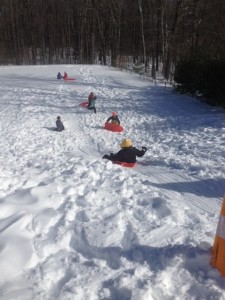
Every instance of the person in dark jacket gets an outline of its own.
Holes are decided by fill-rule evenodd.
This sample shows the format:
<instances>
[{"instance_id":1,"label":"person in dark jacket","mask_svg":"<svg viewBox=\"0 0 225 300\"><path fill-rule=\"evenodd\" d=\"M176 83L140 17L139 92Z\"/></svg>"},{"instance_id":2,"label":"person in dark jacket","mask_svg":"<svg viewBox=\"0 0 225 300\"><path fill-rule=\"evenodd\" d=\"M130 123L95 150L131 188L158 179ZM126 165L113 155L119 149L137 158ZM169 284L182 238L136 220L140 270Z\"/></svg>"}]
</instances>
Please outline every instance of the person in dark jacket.
<instances>
[{"instance_id":1,"label":"person in dark jacket","mask_svg":"<svg viewBox=\"0 0 225 300\"><path fill-rule=\"evenodd\" d=\"M146 147L142 147L142 150L136 149L138 148L133 147L132 142L132 141L128 139L124 139L120 145L122 149L120 151L115 154L111 153L110 155L105 155L101 158L106 159L113 161L117 161L131 163L135 163L136 161L136 157L142 157L145 153L147 150L147 148Z\"/></svg>"},{"instance_id":2,"label":"person in dark jacket","mask_svg":"<svg viewBox=\"0 0 225 300\"><path fill-rule=\"evenodd\" d=\"M91 92L88 97L88 104L87 109L92 110L94 110L95 115L96 113L96 109L95 105L97 97L96 96L93 92Z\"/></svg>"},{"instance_id":3,"label":"person in dark jacket","mask_svg":"<svg viewBox=\"0 0 225 300\"><path fill-rule=\"evenodd\" d=\"M63 77L60 72L58 72L57 77L57 79L62 79Z\"/></svg>"},{"instance_id":4,"label":"person in dark jacket","mask_svg":"<svg viewBox=\"0 0 225 300\"><path fill-rule=\"evenodd\" d=\"M60 116L57 116L56 125L56 131L62 132L61 131L65 130L65 128L61 120Z\"/></svg>"},{"instance_id":5,"label":"person in dark jacket","mask_svg":"<svg viewBox=\"0 0 225 300\"><path fill-rule=\"evenodd\" d=\"M118 116L116 112L112 112L112 116L107 119L106 123L112 122L110 123L115 124L120 125L120 121Z\"/></svg>"}]
</instances>

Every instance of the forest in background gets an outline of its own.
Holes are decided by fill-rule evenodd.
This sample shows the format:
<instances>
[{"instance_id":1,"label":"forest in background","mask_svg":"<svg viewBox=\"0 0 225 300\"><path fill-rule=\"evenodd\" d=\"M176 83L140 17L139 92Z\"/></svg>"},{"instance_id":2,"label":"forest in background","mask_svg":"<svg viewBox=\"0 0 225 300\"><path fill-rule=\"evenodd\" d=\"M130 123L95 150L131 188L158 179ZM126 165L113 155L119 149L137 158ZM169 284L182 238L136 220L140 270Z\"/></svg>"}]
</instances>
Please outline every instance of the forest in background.
<instances>
[{"instance_id":1,"label":"forest in background","mask_svg":"<svg viewBox=\"0 0 225 300\"><path fill-rule=\"evenodd\" d=\"M200 76L204 80L209 77L208 73L211 68L225 80L225 74L215 66L224 65L225 59L225 0L107 0L0 0L0 65L13 64L17 65L56 64L94 64L98 63L121 68L131 68L139 73L143 73L155 78L158 70L166 80L176 79L179 91L183 92L194 93L198 92L207 95L206 87L198 85L190 88L185 81L185 68L192 68L197 66L199 73L195 74L194 80ZM223 91L218 93L217 104L224 97ZM216 78L211 74L212 79L216 80ZM210 67L206 72L206 65Z\"/></svg>"}]
</instances>

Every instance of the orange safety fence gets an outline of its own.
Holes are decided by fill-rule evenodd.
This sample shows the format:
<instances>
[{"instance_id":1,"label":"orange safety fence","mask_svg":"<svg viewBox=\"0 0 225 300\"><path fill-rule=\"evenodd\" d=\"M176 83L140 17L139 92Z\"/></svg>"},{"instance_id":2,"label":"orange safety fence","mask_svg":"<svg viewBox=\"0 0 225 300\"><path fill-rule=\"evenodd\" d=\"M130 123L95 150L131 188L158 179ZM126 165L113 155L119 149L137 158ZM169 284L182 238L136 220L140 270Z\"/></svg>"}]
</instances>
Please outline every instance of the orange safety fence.
<instances>
[{"instance_id":1,"label":"orange safety fence","mask_svg":"<svg viewBox=\"0 0 225 300\"><path fill-rule=\"evenodd\" d=\"M224 196L221 210L218 224L215 238L213 246L212 251L211 265L216 268L220 271L222 276L225 276L225 194Z\"/></svg>"}]
</instances>

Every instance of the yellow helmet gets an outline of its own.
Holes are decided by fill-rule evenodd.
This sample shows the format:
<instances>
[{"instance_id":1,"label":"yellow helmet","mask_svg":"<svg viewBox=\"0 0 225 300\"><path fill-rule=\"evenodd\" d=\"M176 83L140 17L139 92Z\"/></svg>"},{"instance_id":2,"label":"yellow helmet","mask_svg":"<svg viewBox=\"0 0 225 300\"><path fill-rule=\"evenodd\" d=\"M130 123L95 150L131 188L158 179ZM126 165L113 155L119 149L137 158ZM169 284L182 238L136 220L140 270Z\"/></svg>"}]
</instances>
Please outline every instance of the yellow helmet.
<instances>
[{"instance_id":1,"label":"yellow helmet","mask_svg":"<svg viewBox=\"0 0 225 300\"><path fill-rule=\"evenodd\" d=\"M120 147L123 148L127 148L132 147L132 141L129 139L125 139L121 142Z\"/></svg>"}]
</instances>

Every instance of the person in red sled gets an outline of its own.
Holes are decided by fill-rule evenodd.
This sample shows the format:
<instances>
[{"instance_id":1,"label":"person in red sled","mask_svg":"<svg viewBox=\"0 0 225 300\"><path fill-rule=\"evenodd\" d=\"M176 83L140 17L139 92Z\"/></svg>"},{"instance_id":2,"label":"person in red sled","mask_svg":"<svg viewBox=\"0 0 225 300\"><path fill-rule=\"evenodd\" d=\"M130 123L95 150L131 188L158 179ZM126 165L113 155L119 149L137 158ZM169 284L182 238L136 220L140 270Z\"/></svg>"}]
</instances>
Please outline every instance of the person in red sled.
<instances>
[{"instance_id":1,"label":"person in red sled","mask_svg":"<svg viewBox=\"0 0 225 300\"><path fill-rule=\"evenodd\" d=\"M107 119L106 123L112 122L110 123L115 124L120 125L120 121L118 116L116 112L112 112L112 116Z\"/></svg>"},{"instance_id":2,"label":"person in red sled","mask_svg":"<svg viewBox=\"0 0 225 300\"><path fill-rule=\"evenodd\" d=\"M68 78L68 75L65 71L64 74L63 78L66 79Z\"/></svg>"},{"instance_id":3,"label":"person in red sled","mask_svg":"<svg viewBox=\"0 0 225 300\"><path fill-rule=\"evenodd\" d=\"M142 147L142 150L136 149L138 148L133 147L132 141L129 139L125 139L121 142L120 146L122 149L118 152L115 154L111 153L110 155L105 155L101 158L106 159L107 159L111 161L116 161L130 163L135 163L136 161L136 157L142 157L145 153L147 150L147 148L146 147Z\"/></svg>"}]
</instances>

